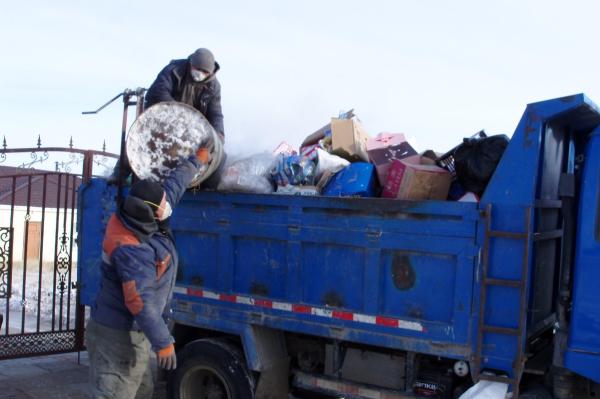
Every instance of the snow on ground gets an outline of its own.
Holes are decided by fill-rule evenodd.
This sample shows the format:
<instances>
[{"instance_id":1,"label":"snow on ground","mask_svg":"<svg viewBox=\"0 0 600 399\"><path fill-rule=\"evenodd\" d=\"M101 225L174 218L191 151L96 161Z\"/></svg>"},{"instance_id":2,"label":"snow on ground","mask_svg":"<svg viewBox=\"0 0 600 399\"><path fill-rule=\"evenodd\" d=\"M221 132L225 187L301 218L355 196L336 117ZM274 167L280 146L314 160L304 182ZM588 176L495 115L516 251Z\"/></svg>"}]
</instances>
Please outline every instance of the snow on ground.
<instances>
[{"instance_id":1,"label":"snow on ground","mask_svg":"<svg viewBox=\"0 0 600 399\"><path fill-rule=\"evenodd\" d=\"M53 265L43 265L42 270L41 287L39 275L39 265L29 267L25 276L25 287L23 287L23 270L21 265L16 265L12 273L11 296L7 305L7 299L0 299L0 314L4 314L4 322L0 334L5 334L7 318L9 322L9 334L22 332L22 325L24 316L24 332L38 332L38 314L40 319L39 331L52 331L52 316L54 312L54 329L62 329L73 328L75 319L76 291L69 283L69 273L64 274L64 283L62 293L60 288L53 290L54 286L60 287L60 274L56 274L56 285L54 281ZM76 283L76 266L74 263L71 278L71 283Z\"/></svg>"}]
</instances>

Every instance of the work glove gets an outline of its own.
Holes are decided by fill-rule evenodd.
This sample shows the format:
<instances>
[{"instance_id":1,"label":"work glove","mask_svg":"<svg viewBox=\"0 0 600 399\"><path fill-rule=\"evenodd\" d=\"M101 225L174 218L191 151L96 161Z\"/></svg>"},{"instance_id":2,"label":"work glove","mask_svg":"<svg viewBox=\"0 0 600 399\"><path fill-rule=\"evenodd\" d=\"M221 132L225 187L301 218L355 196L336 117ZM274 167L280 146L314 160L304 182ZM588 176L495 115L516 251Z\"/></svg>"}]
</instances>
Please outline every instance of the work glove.
<instances>
[{"instance_id":1,"label":"work glove","mask_svg":"<svg viewBox=\"0 0 600 399\"><path fill-rule=\"evenodd\" d=\"M157 353L157 357L158 367L167 370L172 370L176 369L177 364L176 355L173 344L170 345L162 349Z\"/></svg>"},{"instance_id":2,"label":"work glove","mask_svg":"<svg viewBox=\"0 0 600 399\"><path fill-rule=\"evenodd\" d=\"M208 148L204 147L200 147L196 152L196 157L200 162L204 164L208 164L210 159L210 154Z\"/></svg>"}]
</instances>

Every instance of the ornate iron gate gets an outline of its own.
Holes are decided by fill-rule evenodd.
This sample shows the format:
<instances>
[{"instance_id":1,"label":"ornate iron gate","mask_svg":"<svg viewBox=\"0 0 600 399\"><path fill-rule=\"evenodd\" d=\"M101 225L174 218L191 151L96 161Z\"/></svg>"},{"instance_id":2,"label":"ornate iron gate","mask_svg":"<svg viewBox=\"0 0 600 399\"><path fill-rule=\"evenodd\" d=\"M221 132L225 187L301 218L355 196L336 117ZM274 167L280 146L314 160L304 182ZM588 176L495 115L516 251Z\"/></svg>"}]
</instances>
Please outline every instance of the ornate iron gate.
<instances>
[{"instance_id":1,"label":"ornate iron gate","mask_svg":"<svg viewBox=\"0 0 600 399\"><path fill-rule=\"evenodd\" d=\"M70 147L43 148L38 137L38 146L34 148L8 149L5 140L0 151L0 316L0 359L13 358L83 350L85 309L79 302L77 278L77 228L77 188L92 177L93 165L102 163L97 158L117 158L117 155L102 151L82 150ZM69 160L56 163L54 172L33 169L34 165L45 162L51 152L69 153ZM9 153L31 153L31 160L16 167L2 166ZM71 173L71 166L83 163L82 173Z\"/></svg>"}]
</instances>

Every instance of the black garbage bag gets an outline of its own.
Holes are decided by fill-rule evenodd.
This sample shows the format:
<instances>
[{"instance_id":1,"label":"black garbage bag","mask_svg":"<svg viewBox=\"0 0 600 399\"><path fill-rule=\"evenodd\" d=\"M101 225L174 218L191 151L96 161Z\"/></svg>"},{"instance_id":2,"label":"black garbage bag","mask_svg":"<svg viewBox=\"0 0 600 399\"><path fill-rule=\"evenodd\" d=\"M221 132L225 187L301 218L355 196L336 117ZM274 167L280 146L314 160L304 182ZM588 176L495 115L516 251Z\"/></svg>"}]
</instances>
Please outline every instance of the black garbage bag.
<instances>
[{"instance_id":1,"label":"black garbage bag","mask_svg":"<svg viewBox=\"0 0 600 399\"><path fill-rule=\"evenodd\" d=\"M482 195L498 164L509 142L509 138L505 135L495 135L490 137L478 138L465 138L462 144L456 148L453 155L456 174L458 180L465 190L473 192L480 196Z\"/></svg>"}]
</instances>

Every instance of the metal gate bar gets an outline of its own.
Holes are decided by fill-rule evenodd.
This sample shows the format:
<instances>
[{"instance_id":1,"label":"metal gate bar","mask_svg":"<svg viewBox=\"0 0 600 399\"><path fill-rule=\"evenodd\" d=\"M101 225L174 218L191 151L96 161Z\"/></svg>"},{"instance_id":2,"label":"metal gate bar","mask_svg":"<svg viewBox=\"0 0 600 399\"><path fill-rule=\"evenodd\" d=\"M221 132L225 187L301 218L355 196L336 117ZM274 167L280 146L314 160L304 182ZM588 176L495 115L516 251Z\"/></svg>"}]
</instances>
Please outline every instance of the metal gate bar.
<instances>
[{"instance_id":1,"label":"metal gate bar","mask_svg":"<svg viewBox=\"0 0 600 399\"><path fill-rule=\"evenodd\" d=\"M44 242L43 238L45 230L45 219L46 205L47 183L47 175L44 175L43 180L42 208L41 223L41 227L40 232L42 239L41 238L40 249L39 269L38 278L38 292L42 292L42 272L43 264ZM41 295L38 295L37 307L37 311L36 332L40 332L41 312Z\"/></svg>"},{"instance_id":2,"label":"metal gate bar","mask_svg":"<svg viewBox=\"0 0 600 399\"><path fill-rule=\"evenodd\" d=\"M11 232L9 239L9 247L8 266L7 279L8 277L7 285L6 308L5 332L7 336L9 334L10 314L10 300L12 289L12 265L13 263L12 250L14 242L14 210L16 195L16 176L13 176L12 181L12 189L11 200L10 217L9 228Z\"/></svg>"},{"instance_id":3,"label":"metal gate bar","mask_svg":"<svg viewBox=\"0 0 600 399\"><path fill-rule=\"evenodd\" d=\"M32 179L30 174L28 177L28 182L27 186L28 190L27 197L27 206L25 220L24 245L23 269L22 288L22 297L21 328L21 334L25 333L25 312L27 300L26 299L27 263L28 259L27 252L28 248L29 230L30 213L31 197L31 187Z\"/></svg>"},{"instance_id":4,"label":"metal gate bar","mask_svg":"<svg viewBox=\"0 0 600 399\"><path fill-rule=\"evenodd\" d=\"M57 264L58 242L59 233L60 217L60 202L62 186L62 174L59 174L58 177L57 189L56 212L55 235L54 257L53 278L53 285L52 308L52 331L55 331L55 318L56 300L56 296L54 291L56 287L57 273Z\"/></svg>"}]
</instances>

